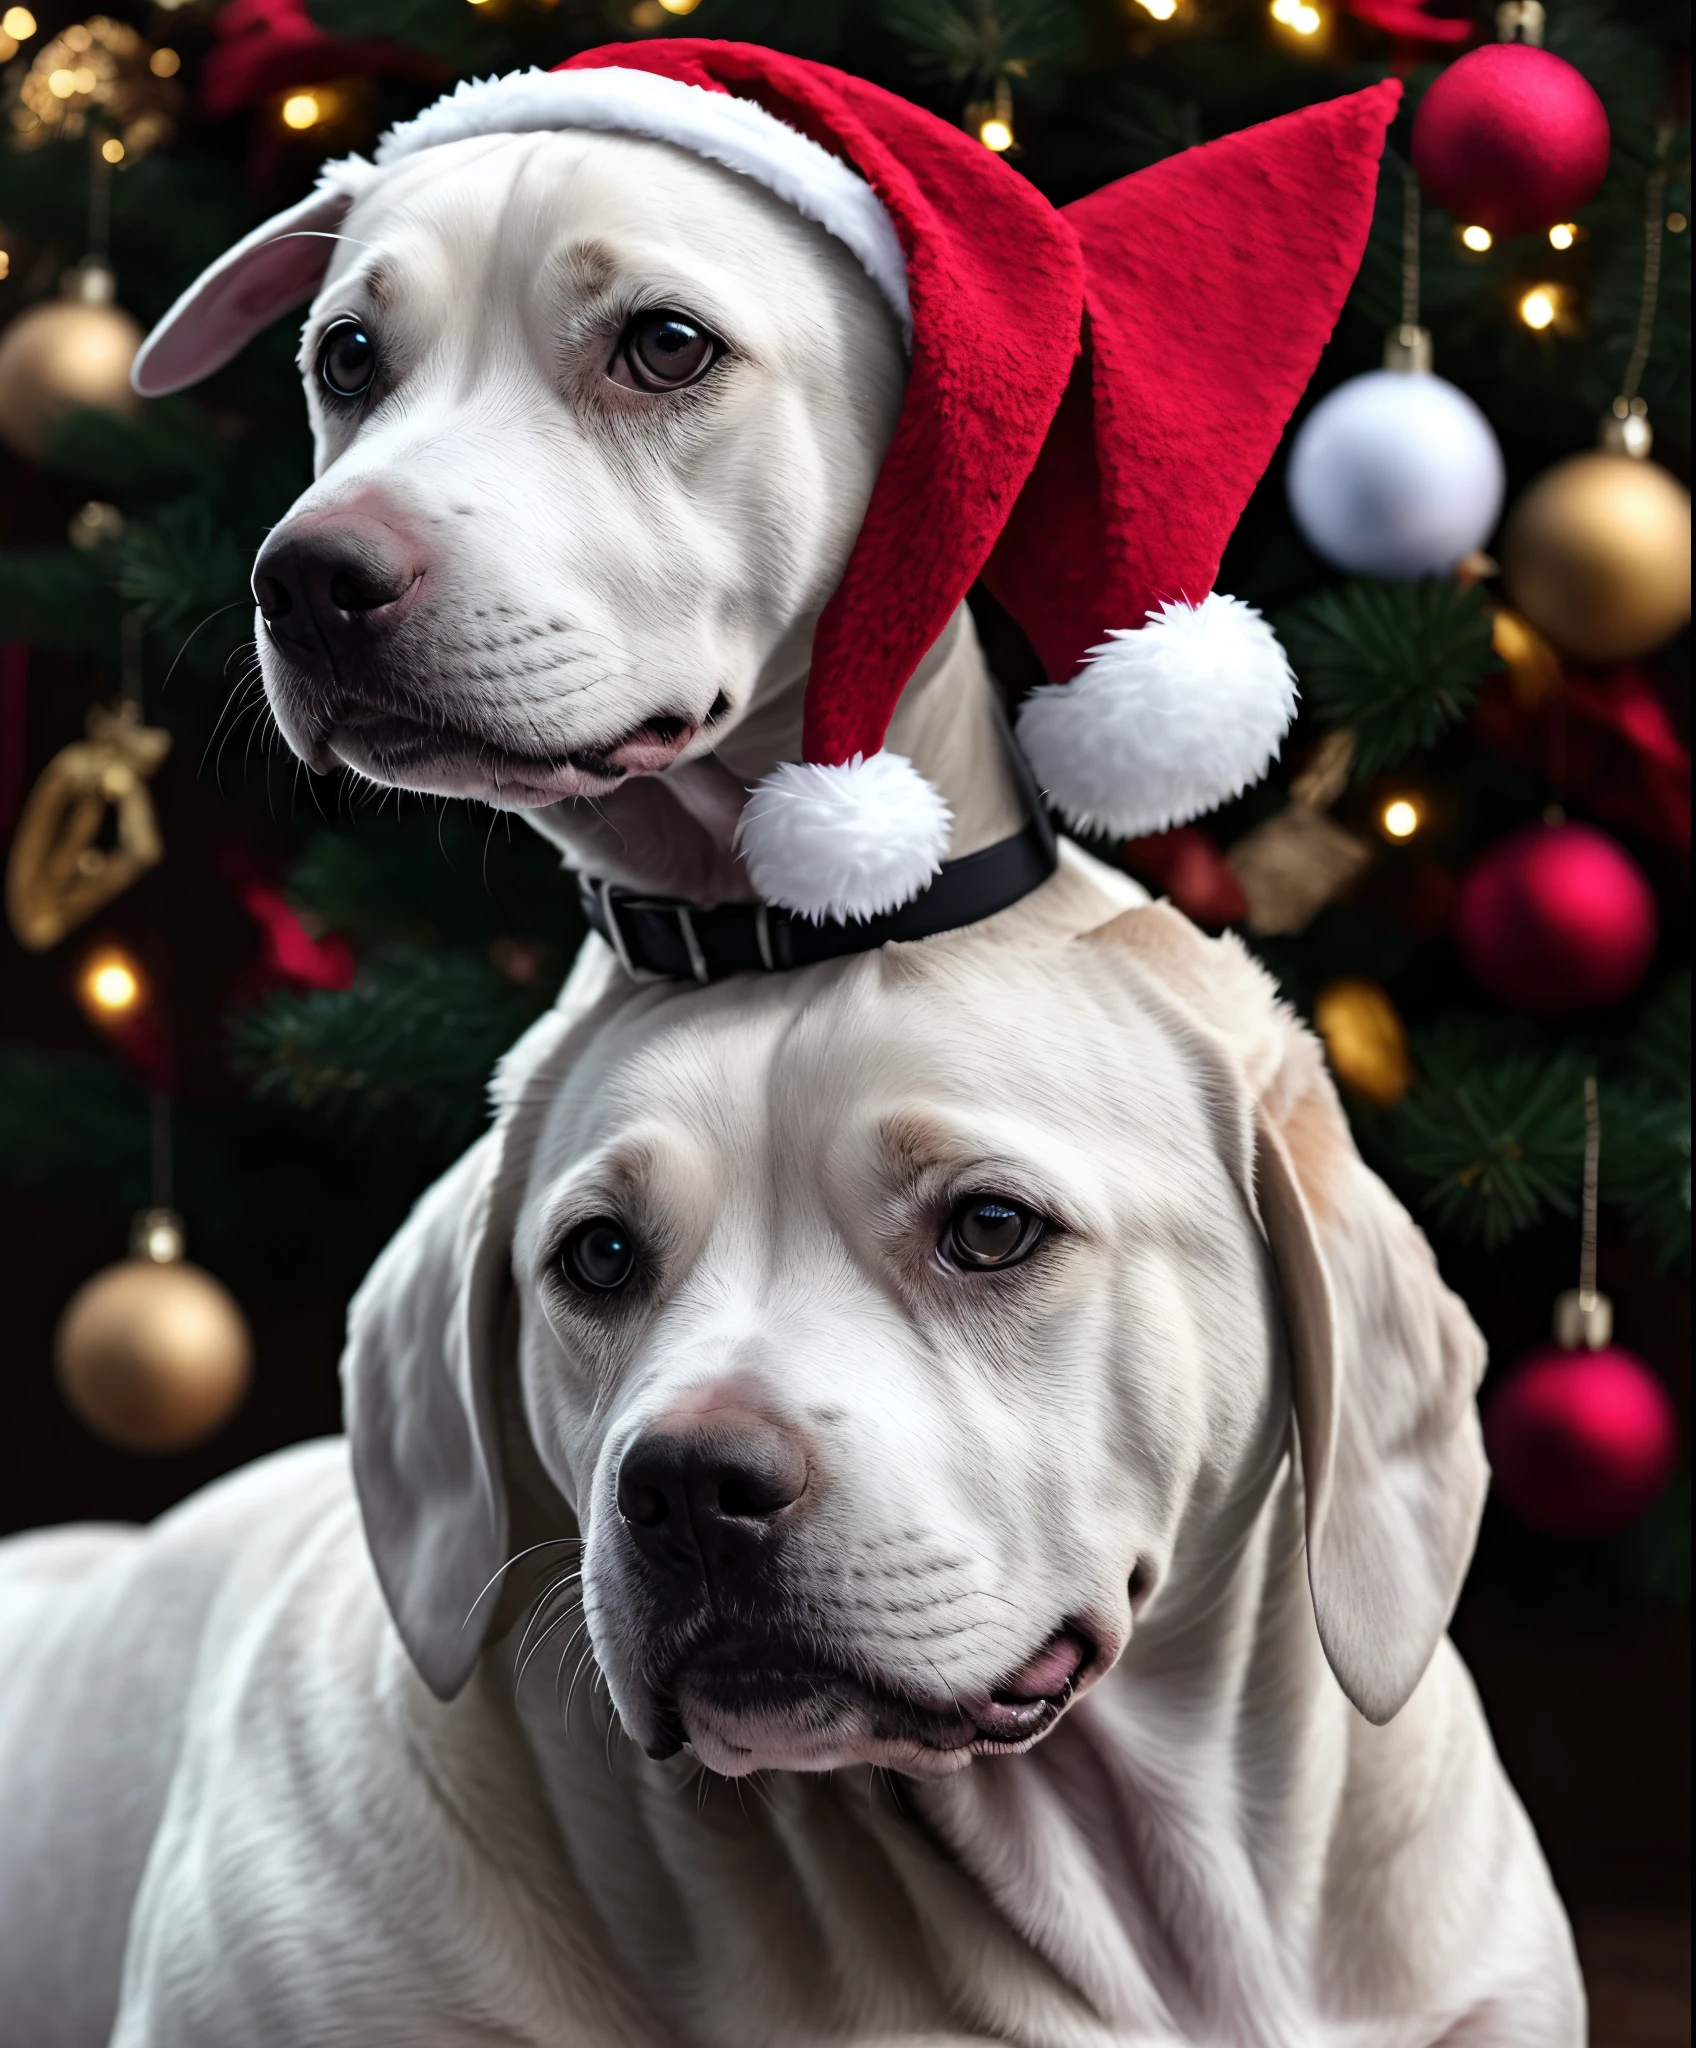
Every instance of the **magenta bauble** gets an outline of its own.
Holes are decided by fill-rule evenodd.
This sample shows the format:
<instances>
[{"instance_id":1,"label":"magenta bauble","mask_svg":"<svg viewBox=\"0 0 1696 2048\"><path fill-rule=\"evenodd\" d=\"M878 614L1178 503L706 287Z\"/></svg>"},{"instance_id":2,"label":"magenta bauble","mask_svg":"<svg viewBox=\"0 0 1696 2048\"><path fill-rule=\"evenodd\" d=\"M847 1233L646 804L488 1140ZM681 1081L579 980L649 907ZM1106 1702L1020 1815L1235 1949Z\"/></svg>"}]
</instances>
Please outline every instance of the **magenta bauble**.
<instances>
[{"instance_id":1,"label":"magenta bauble","mask_svg":"<svg viewBox=\"0 0 1696 2048\"><path fill-rule=\"evenodd\" d=\"M1507 1007L1537 1016L1554 1017L1602 1009L1627 997L1640 982L1655 949L1659 927L1654 893L1638 863L1611 837L1585 824L1535 825L1508 836L1485 853L1465 878L1456 912L1456 936L1471 976L1483 991Z\"/></svg>"},{"instance_id":2,"label":"magenta bauble","mask_svg":"<svg viewBox=\"0 0 1696 2048\"><path fill-rule=\"evenodd\" d=\"M1480 225L1499 238L1530 233L1571 218L1597 192L1607 168L1611 140L1601 99L1577 70L1552 53L1523 44L1499 43L1478 48L1448 67L1425 93L1413 123L1410 154L1424 194L1465 222Z\"/></svg>"},{"instance_id":3,"label":"magenta bauble","mask_svg":"<svg viewBox=\"0 0 1696 2048\"><path fill-rule=\"evenodd\" d=\"M1628 1528L1655 1502L1672 1477L1678 1454L1678 1420L1667 1388L1644 1363L1624 1348L1564 1350L1552 1347L1529 1355L1489 1394L1484 1406L1484 1434L1497 1491L1518 1517L1543 1534L1568 1538L1600 1538Z\"/></svg>"}]
</instances>

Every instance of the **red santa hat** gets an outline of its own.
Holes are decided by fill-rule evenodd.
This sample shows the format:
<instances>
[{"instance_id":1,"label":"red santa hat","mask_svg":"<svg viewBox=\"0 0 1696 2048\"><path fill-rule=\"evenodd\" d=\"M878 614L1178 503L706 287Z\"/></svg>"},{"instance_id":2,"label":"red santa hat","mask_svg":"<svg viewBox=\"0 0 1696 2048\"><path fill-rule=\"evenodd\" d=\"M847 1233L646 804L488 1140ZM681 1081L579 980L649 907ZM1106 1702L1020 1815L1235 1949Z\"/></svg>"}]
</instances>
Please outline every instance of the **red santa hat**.
<instances>
[{"instance_id":1,"label":"red santa hat","mask_svg":"<svg viewBox=\"0 0 1696 2048\"><path fill-rule=\"evenodd\" d=\"M761 47L695 38L599 47L553 70L465 84L380 142L378 165L469 136L567 129L615 131L670 142L754 179L843 242L888 302L910 351L905 402L842 580L818 623L806 691L801 761L781 764L750 793L737 841L759 896L806 916L870 916L908 902L937 873L952 824L942 797L883 741L905 684L978 577L1026 631L1051 680L1021 706L1017 731L1044 791L1073 825L1133 837L1207 811L1265 773L1295 712L1296 686L1281 648L1257 611L1212 589L1222 552L1336 321L1365 247L1383 138L1401 91L1392 81L1190 150L1057 211L1005 162L962 131L866 80Z\"/></svg>"}]
</instances>

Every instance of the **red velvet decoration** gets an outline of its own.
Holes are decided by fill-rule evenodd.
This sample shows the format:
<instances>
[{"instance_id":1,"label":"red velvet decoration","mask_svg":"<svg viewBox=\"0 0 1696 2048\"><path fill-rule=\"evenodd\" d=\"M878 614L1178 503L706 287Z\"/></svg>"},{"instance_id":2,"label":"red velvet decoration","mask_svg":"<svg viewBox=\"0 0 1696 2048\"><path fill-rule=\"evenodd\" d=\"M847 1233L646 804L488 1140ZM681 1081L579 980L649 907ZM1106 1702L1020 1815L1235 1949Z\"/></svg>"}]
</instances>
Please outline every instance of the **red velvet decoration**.
<instances>
[{"instance_id":1,"label":"red velvet decoration","mask_svg":"<svg viewBox=\"0 0 1696 2048\"><path fill-rule=\"evenodd\" d=\"M1060 680L1111 627L1137 627L1159 599L1208 593L1226 541L1328 339L1365 246L1383 137L1401 89L1390 82L1192 150L1057 213L1027 181L966 133L862 79L753 45L672 38L593 49L561 69L633 68L750 98L854 166L881 199L903 244L914 324L906 401L851 560L815 634L802 746L807 761L837 763L878 751L904 684L980 573Z\"/></svg>"},{"instance_id":2,"label":"red velvet decoration","mask_svg":"<svg viewBox=\"0 0 1696 2048\"><path fill-rule=\"evenodd\" d=\"M1474 729L1490 746L1544 779L1556 794L1644 842L1687 861L1691 850L1690 753L1679 737L1662 695L1643 668L1628 663L1603 676L1567 675L1560 688L1529 707L1519 704L1506 674L1485 680L1474 712Z\"/></svg>"},{"instance_id":3,"label":"red velvet decoration","mask_svg":"<svg viewBox=\"0 0 1696 2048\"><path fill-rule=\"evenodd\" d=\"M216 116L245 109L289 87L359 76L382 76L438 82L448 73L441 60L392 41L342 39L327 34L312 21L303 0L228 0L214 20L215 47L209 52L201 69L201 101L207 112Z\"/></svg>"},{"instance_id":4,"label":"red velvet decoration","mask_svg":"<svg viewBox=\"0 0 1696 2048\"><path fill-rule=\"evenodd\" d=\"M1383 137L1400 99L1400 85L1389 81L1173 156L1066 207L1062 216L1082 247L1087 272L1085 344L1063 406L984 576L989 590L1022 625L1053 679L1069 677L1108 628L1136 628L1162 600L1200 601L1212 588L1224 548L1319 360L1357 271L1371 223Z\"/></svg>"},{"instance_id":5,"label":"red velvet decoration","mask_svg":"<svg viewBox=\"0 0 1696 2048\"><path fill-rule=\"evenodd\" d=\"M1547 1536L1600 1539L1629 1527L1654 1503L1671 1479L1678 1453L1678 1424L1670 1394L1654 1373L1630 1352L1616 1346L1595 1351L1549 1348L1532 1353L1490 1392L1483 1409L1485 1441L1498 1493L1524 1522Z\"/></svg>"},{"instance_id":6,"label":"red velvet decoration","mask_svg":"<svg viewBox=\"0 0 1696 2048\"><path fill-rule=\"evenodd\" d=\"M1441 44L1464 42L1472 36L1475 28L1471 19L1430 15L1416 0L1344 0L1349 12L1366 23L1400 39Z\"/></svg>"},{"instance_id":7,"label":"red velvet decoration","mask_svg":"<svg viewBox=\"0 0 1696 2048\"><path fill-rule=\"evenodd\" d=\"M315 938L279 889L255 881L242 889L242 904L261 927L265 946L261 970L262 986L285 980L301 987L340 991L350 987L355 977L355 958L347 941L335 934Z\"/></svg>"},{"instance_id":8,"label":"red velvet decoration","mask_svg":"<svg viewBox=\"0 0 1696 2048\"><path fill-rule=\"evenodd\" d=\"M1654 894L1640 867L1617 842L1589 825L1533 825L1498 842L1474 866L1463 885L1456 917L1456 936L1472 977L1485 992L1510 1008L1552 1018L1599 1009L1625 999L1640 982L1656 945L1658 921Z\"/></svg>"},{"instance_id":9,"label":"red velvet decoration","mask_svg":"<svg viewBox=\"0 0 1696 2048\"><path fill-rule=\"evenodd\" d=\"M1499 43L1482 46L1457 60L1430 86L1415 116L1410 143L1413 165L1425 195L1464 222L1481 225L1499 238L1526 234L1570 218L1595 195L1608 168L1610 141L1608 122L1599 97L1576 69L1550 52L1523 44Z\"/></svg>"}]
</instances>

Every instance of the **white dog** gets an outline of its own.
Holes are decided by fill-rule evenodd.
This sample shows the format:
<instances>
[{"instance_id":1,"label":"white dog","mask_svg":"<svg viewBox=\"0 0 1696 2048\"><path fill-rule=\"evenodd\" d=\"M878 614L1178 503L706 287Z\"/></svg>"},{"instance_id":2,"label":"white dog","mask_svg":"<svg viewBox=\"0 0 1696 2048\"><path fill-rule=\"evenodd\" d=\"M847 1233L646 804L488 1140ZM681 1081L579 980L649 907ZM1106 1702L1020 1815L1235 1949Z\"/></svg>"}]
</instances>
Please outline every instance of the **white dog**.
<instances>
[{"instance_id":1,"label":"white dog","mask_svg":"<svg viewBox=\"0 0 1696 2048\"><path fill-rule=\"evenodd\" d=\"M266 541L255 568L258 645L270 707L292 749L319 771L345 765L380 783L521 809L579 865L631 886L709 903L753 893L732 841L749 786L799 751L813 630L845 567L900 409L906 378L900 331L885 299L842 243L754 181L661 141L570 131L466 139L344 175L326 195L252 239L165 331L173 383L198 375L297 296L301 265L321 274L300 347L319 476ZM903 698L889 744L917 765L953 811L953 857L1016 832L1021 818L981 653L963 605Z\"/></svg>"},{"instance_id":2,"label":"white dog","mask_svg":"<svg viewBox=\"0 0 1696 2048\"><path fill-rule=\"evenodd\" d=\"M524 811L602 881L706 904L763 901L816 921L881 917L913 902L950 862L1016 839L1027 812L963 598L980 578L1005 601L1053 679L1021 708L1020 731L1047 794L1074 823L1130 835L1198 814L1264 772L1294 712L1294 681L1271 630L1253 609L1211 589L1222 550L1328 337L1360 259L1395 85L1374 88L1194 150L1059 211L964 132L861 80L769 50L670 39L588 53L568 67L467 84L359 157L327 167L316 193L245 239L184 294L137 356L136 388L153 395L194 384L270 322L310 298L301 354L319 475L261 549L254 576L260 657L278 726L309 764ZM964 921L933 902L925 930Z\"/></svg>"},{"instance_id":3,"label":"white dog","mask_svg":"<svg viewBox=\"0 0 1696 2048\"><path fill-rule=\"evenodd\" d=\"M356 1301L347 1366L350 1443L288 1451L210 1489L146 1532L78 1528L18 1539L0 1552L0 2037L19 2048L538 2043L653 2048L1005 2042L1028 2048L1578 2048L1584 2002L1565 1918L1444 1628L1469 1557L1486 1478L1473 1400L1483 1345L1408 1217L1358 1159L1315 1044L1233 942L1208 942L1165 907L1125 909L1069 854L1055 884L982 929L725 989L625 988L597 942L567 1001L508 1062L497 1126L421 1204Z\"/></svg>"}]
</instances>

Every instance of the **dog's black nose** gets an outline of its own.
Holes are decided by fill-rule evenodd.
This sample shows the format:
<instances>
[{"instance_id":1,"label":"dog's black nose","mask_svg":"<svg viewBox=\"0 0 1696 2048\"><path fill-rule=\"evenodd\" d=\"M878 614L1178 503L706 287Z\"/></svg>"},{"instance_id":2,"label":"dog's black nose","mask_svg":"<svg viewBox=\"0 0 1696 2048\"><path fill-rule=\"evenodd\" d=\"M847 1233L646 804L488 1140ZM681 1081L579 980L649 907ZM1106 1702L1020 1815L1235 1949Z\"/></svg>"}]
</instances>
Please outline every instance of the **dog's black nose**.
<instances>
[{"instance_id":1,"label":"dog's black nose","mask_svg":"<svg viewBox=\"0 0 1696 2048\"><path fill-rule=\"evenodd\" d=\"M411 571L361 537L329 533L306 537L280 535L262 549L255 567L252 589L271 636L294 658L311 667L327 658L334 669L355 640L368 644L370 631L382 623L376 617L405 594L415 579Z\"/></svg>"},{"instance_id":2,"label":"dog's black nose","mask_svg":"<svg viewBox=\"0 0 1696 2048\"><path fill-rule=\"evenodd\" d=\"M793 1508L807 1490L807 1455L798 1440L761 1418L739 1415L682 1431L655 1429L637 1440L626 1452L619 1468L616 1502L638 1548L650 1562L680 1580L716 1584L753 1562L769 1545L786 1510Z\"/></svg>"}]
</instances>

